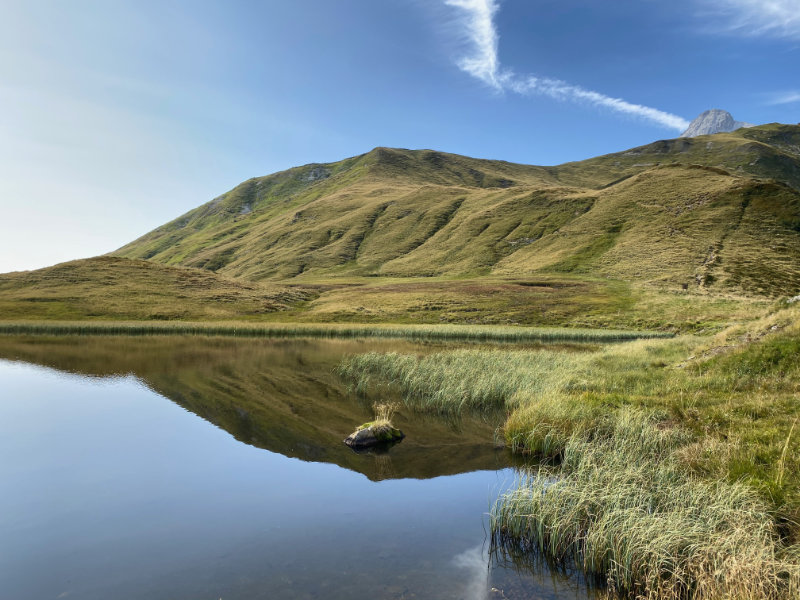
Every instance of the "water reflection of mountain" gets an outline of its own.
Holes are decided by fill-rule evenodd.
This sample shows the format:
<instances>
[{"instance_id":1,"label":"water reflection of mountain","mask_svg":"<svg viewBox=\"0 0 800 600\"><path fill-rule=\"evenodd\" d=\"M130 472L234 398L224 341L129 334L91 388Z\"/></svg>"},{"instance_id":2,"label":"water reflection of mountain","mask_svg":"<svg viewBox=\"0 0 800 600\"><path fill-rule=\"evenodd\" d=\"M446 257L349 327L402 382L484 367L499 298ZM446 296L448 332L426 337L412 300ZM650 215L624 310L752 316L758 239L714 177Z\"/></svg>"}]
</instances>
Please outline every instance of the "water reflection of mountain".
<instances>
[{"instance_id":1,"label":"water reflection of mountain","mask_svg":"<svg viewBox=\"0 0 800 600\"><path fill-rule=\"evenodd\" d=\"M67 372L97 377L132 375L158 393L221 428L245 443L300 460L332 463L360 473L373 480L400 478L425 478L508 466L512 460L509 452L493 448L494 423L465 418L455 422L402 410L393 419L408 437L384 455L357 455L341 442L355 426L371 418L370 406L350 395L332 371L343 355L372 350L426 351L425 347L397 341L319 340L237 340L228 338L164 337L104 337L18 338L0 337L0 358L37 364Z\"/></svg>"}]
</instances>

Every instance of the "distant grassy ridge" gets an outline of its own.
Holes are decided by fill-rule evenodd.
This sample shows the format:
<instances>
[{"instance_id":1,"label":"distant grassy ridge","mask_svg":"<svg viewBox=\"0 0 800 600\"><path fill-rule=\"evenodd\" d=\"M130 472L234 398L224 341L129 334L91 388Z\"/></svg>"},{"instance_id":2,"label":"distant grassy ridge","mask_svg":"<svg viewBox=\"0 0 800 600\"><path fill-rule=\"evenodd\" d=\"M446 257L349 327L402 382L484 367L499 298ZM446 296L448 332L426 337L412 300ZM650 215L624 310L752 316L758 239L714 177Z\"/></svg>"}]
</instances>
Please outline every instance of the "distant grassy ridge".
<instances>
[{"instance_id":1,"label":"distant grassy ridge","mask_svg":"<svg viewBox=\"0 0 800 600\"><path fill-rule=\"evenodd\" d=\"M99 318L118 321L153 320L213 321L258 318L302 304L314 296L313 291L273 283L263 284L231 279L206 270L160 265L145 261L103 256L72 261L33 271L0 274L0 320L15 321L41 320L68 321Z\"/></svg>"},{"instance_id":2,"label":"distant grassy ridge","mask_svg":"<svg viewBox=\"0 0 800 600\"><path fill-rule=\"evenodd\" d=\"M11 335L183 335L279 338L303 337L320 338L391 338L421 340L462 341L478 341L516 343L548 341L561 342L608 342L673 337L673 333L665 332L589 329L438 325L408 326L386 325L350 325L328 324L323 325L281 324L256 325L247 323L209 324L203 323L171 322L145 323L137 322L19 322L15 323L0 323L0 334Z\"/></svg>"}]
</instances>

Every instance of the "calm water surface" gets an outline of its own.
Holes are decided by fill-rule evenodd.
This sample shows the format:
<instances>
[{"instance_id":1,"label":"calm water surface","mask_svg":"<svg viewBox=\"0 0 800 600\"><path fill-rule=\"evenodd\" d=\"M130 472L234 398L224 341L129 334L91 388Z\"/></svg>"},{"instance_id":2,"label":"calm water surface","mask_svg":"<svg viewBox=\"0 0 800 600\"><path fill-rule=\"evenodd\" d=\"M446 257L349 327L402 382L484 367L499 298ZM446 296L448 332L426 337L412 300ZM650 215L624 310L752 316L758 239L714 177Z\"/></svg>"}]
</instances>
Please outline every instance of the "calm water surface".
<instances>
[{"instance_id":1,"label":"calm water surface","mask_svg":"<svg viewBox=\"0 0 800 600\"><path fill-rule=\"evenodd\" d=\"M331 370L344 354L375 349L427 352L432 348L394 342L85 338L38 339L0 338L0 597L13 599L248 599L252 598L329 599L359 597L416 599L588 598L580 581L490 560L485 515L493 499L516 478L510 455L492 444L493 423L466 419L455 424L402 412L395 420L409 437L384 455L356 455L340 441L371 413L368 404L349 395Z\"/></svg>"}]
</instances>

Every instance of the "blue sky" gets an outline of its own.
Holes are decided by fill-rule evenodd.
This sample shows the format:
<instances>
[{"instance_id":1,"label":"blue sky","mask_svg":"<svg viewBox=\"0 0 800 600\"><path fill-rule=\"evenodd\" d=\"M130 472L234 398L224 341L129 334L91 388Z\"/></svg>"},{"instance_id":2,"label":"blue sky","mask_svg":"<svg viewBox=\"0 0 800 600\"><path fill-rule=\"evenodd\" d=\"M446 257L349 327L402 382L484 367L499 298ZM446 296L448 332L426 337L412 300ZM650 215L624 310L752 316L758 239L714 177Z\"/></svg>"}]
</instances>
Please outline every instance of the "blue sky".
<instances>
[{"instance_id":1,"label":"blue sky","mask_svg":"<svg viewBox=\"0 0 800 600\"><path fill-rule=\"evenodd\" d=\"M333 161L381 146L425 148L533 164L559 164L679 135L681 124L708 108L725 108L740 120L755 122L800 122L800 0L619 0L307 0L248 2L64 0L4 1L0 18L0 272L33 268L108 252L249 178L305 163Z\"/></svg>"}]
</instances>

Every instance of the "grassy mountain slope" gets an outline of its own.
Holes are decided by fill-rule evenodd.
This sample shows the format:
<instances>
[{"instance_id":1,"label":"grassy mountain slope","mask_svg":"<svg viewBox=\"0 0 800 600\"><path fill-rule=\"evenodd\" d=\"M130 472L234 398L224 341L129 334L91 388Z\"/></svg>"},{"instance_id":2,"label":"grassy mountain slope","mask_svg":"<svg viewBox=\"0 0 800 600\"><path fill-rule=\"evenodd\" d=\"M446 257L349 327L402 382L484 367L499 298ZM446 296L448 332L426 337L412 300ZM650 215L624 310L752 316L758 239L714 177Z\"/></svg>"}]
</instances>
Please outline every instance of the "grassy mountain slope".
<instances>
[{"instance_id":1,"label":"grassy mountain slope","mask_svg":"<svg viewBox=\"0 0 800 600\"><path fill-rule=\"evenodd\" d=\"M496 272L523 273L544 271L600 274L615 278L702 287L733 288L756 294L777 295L800 289L800 231L800 194L785 185L732 176L716 169L676 166L652 168L597 193L592 209L570 221L559 232L515 252L497 265Z\"/></svg>"},{"instance_id":2,"label":"grassy mountain slope","mask_svg":"<svg viewBox=\"0 0 800 600\"><path fill-rule=\"evenodd\" d=\"M118 250L113 256L72 262L33 272L0 275L0 319L147 319L438 323L442 322L652 328L700 331L765 311L771 296L795 296L800 288L800 126L768 125L726 134L662 141L619 153L553 167L525 166L436 152L378 148L366 154L335 163L306 165L247 182Z\"/></svg>"},{"instance_id":3,"label":"grassy mountain slope","mask_svg":"<svg viewBox=\"0 0 800 600\"><path fill-rule=\"evenodd\" d=\"M251 180L116 251L116 255L167 264L196 267L254 281L265 279L311 281L345 277L485 276L518 274L581 274L664 285L770 295L790 294L800 286L800 126L769 125L727 134L661 141L620 153L553 167L538 167L475 159L440 152L380 149L336 163L309 165Z\"/></svg>"},{"instance_id":4,"label":"grassy mountain slope","mask_svg":"<svg viewBox=\"0 0 800 600\"><path fill-rule=\"evenodd\" d=\"M265 285L234 280L202 270L163 266L151 262L110 257L100 257L91 259L73 261L34 271L0 274L0 314L4 320L23 319L77 319L96 318L126 320L153 319L209 320L259 317L272 312L285 309L310 297L309 292L278 285Z\"/></svg>"}]
</instances>

